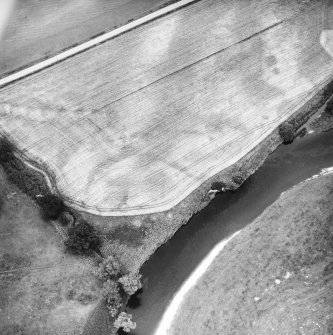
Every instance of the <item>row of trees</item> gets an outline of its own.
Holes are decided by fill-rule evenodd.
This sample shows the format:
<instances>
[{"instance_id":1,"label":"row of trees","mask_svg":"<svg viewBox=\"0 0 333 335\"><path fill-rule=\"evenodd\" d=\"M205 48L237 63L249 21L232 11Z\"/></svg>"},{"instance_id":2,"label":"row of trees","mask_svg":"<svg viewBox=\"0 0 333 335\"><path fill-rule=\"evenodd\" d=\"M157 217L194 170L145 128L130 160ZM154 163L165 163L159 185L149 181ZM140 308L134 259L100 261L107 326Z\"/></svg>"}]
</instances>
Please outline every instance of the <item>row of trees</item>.
<instances>
[{"instance_id":1,"label":"row of trees","mask_svg":"<svg viewBox=\"0 0 333 335\"><path fill-rule=\"evenodd\" d=\"M103 280L103 294L106 301L109 312L112 317L116 317L114 324L115 327L124 329L122 331L128 332L132 329L136 329L136 323L132 321L132 315L125 312L118 313L120 309L128 297L136 293L142 286L140 279L141 279L141 275L137 273L123 274L122 275L121 266L114 256L110 256L100 262L97 272L97 276Z\"/></svg>"},{"instance_id":2,"label":"row of trees","mask_svg":"<svg viewBox=\"0 0 333 335\"><path fill-rule=\"evenodd\" d=\"M100 239L92 226L82 219L76 219L74 215L64 203L62 199L56 195L51 193L46 184L42 175L26 166L15 154L15 149L13 145L9 143L6 139L0 137L0 163L6 173L9 180L34 200L40 206L42 217L46 220L58 220L62 224L68 226L68 238L65 244L68 250L73 253L85 253L93 250L99 252L100 243Z\"/></svg>"}]
</instances>

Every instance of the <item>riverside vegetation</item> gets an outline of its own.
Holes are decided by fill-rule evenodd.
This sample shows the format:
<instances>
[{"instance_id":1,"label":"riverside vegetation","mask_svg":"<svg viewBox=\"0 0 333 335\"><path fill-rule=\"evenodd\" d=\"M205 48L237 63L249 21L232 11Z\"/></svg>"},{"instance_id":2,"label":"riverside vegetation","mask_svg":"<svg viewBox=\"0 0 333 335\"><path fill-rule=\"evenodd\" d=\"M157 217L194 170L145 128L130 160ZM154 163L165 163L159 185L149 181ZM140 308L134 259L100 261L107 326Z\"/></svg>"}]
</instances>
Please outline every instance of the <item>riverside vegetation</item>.
<instances>
[{"instance_id":1,"label":"riverside vegetation","mask_svg":"<svg viewBox=\"0 0 333 335\"><path fill-rule=\"evenodd\" d=\"M66 235L64 242L67 251L73 254L89 256L97 255L102 258L95 275L103 281L102 288L104 298L111 317L114 318L114 326L128 332L136 327L131 315L122 310L130 296L134 294L142 286L140 281L141 275L137 273L124 273L119 263L115 257L111 256L104 259L100 251L101 239L93 227L87 222L74 213L71 209L66 206L61 198L51 193L46 184L42 176L34 170L30 169L19 159L15 153L15 148L6 138L0 138L0 164L6 173L9 180L37 203L41 211L41 215L45 221L56 221L65 229Z\"/></svg>"}]
</instances>

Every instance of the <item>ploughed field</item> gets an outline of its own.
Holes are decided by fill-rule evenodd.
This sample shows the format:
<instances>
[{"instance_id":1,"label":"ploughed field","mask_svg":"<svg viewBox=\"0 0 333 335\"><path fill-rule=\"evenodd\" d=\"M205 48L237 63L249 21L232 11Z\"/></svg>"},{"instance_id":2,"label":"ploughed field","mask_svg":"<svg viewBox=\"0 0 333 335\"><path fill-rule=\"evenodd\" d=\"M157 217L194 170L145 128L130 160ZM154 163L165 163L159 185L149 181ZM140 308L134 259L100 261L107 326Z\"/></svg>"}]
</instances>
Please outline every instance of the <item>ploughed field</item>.
<instances>
[{"instance_id":1,"label":"ploughed field","mask_svg":"<svg viewBox=\"0 0 333 335\"><path fill-rule=\"evenodd\" d=\"M22 151L27 158L37 161L47 169L59 191L72 206L100 215L131 215L157 212L169 209L181 201L208 178L234 163L251 150L280 124L295 112L331 79L333 72L333 60L320 44L320 37L325 25L325 1L306 3L298 1L240 1L202 0L129 32L1 89L0 94L0 128Z\"/></svg>"},{"instance_id":2,"label":"ploughed field","mask_svg":"<svg viewBox=\"0 0 333 335\"><path fill-rule=\"evenodd\" d=\"M0 55L0 76L37 61L43 58L51 56L81 41L84 41L95 35L111 30L117 26L123 25L131 20L142 16L170 2L167 0L45 0L41 1L37 0L18 0L15 12L12 16L3 41L1 42Z\"/></svg>"}]
</instances>

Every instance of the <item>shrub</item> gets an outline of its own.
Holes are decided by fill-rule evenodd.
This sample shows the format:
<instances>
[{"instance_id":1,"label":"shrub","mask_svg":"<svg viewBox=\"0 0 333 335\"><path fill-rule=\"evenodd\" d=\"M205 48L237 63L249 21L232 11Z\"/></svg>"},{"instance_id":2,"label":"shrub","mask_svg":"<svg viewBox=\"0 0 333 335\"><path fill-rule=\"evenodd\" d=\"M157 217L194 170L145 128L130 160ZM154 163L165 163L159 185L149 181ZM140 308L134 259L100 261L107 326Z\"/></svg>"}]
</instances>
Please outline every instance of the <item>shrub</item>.
<instances>
[{"instance_id":1,"label":"shrub","mask_svg":"<svg viewBox=\"0 0 333 335\"><path fill-rule=\"evenodd\" d=\"M116 258L112 256L108 256L107 258L102 261L99 265L99 267L97 273L98 277L102 278L103 279L118 279L118 278L120 274L120 265Z\"/></svg>"},{"instance_id":2,"label":"shrub","mask_svg":"<svg viewBox=\"0 0 333 335\"><path fill-rule=\"evenodd\" d=\"M51 194L47 194L37 198L37 202L41 208L42 214L45 219L50 220L57 220L63 212L65 210L65 206L63 202L58 196Z\"/></svg>"},{"instance_id":3,"label":"shrub","mask_svg":"<svg viewBox=\"0 0 333 335\"><path fill-rule=\"evenodd\" d=\"M330 115L333 116L333 98L331 98L327 103L325 108L325 112Z\"/></svg>"},{"instance_id":4,"label":"shrub","mask_svg":"<svg viewBox=\"0 0 333 335\"><path fill-rule=\"evenodd\" d=\"M115 296L111 297L107 297L106 301L107 303L107 308L111 316L114 317L116 316L118 312L122 305L122 301L120 296Z\"/></svg>"},{"instance_id":5,"label":"shrub","mask_svg":"<svg viewBox=\"0 0 333 335\"><path fill-rule=\"evenodd\" d=\"M239 175L236 175L232 177L232 180L235 184L240 185L244 182L244 180L243 176Z\"/></svg>"},{"instance_id":6,"label":"shrub","mask_svg":"<svg viewBox=\"0 0 333 335\"><path fill-rule=\"evenodd\" d=\"M131 330L136 328L136 323L132 321L132 315L125 312L121 312L123 313L120 313L114 323L114 325L117 329L121 328L126 332L130 332Z\"/></svg>"},{"instance_id":7,"label":"shrub","mask_svg":"<svg viewBox=\"0 0 333 335\"><path fill-rule=\"evenodd\" d=\"M107 298L108 296L119 295L119 293L118 284L114 281L110 279L107 279L103 284L103 296Z\"/></svg>"},{"instance_id":8,"label":"shrub","mask_svg":"<svg viewBox=\"0 0 333 335\"><path fill-rule=\"evenodd\" d=\"M20 182L17 186L28 195L35 199L38 195L42 195L44 193L44 189L39 178L34 174L24 170L20 172L20 174L21 178L19 178Z\"/></svg>"},{"instance_id":9,"label":"shrub","mask_svg":"<svg viewBox=\"0 0 333 335\"><path fill-rule=\"evenodd\" d=\"M75 222L75 217L70 212L66 211L63 211L59 218L59 222L64 226L73 226Z\"/></svg>"},{"instance_id":10,"label":"shrub","mask_svg":"<svg viewBox=\"0 0 333 335\"><path fill-rule=\"evenodd\" d=\"M136 293L142 286L141 281L140 283L141 275L139 274L130 274L124 276L119 279L119 282L122 286L124 290L128 295L132 295Z\"/></svg>"},{"instance_id":11,"label":"shrub","mask_svg":"<svg viewBox=\"0 0 333 335\"><path fill-rule=\"evenodd\" d=\"M283 141L283 143L287 144L292 143L295 137L295 130L293 126L293 125L288 122L284 122L284 123L280 125L279 129L279 133L281 138Z\"/></svg>"},{"instance_id":12,"label":"shrub","mask_svg":"<svg viewBox=\"0 0 333 335\"><path fill-rule=\"evenodd\" d=\"M43 217L48 220L56 220L65 208L63 201L55 195L50 194L44 183L43 177L35 171L28 168L19 158L15 157L13 147L6 139L0 139L0 161L7 175L9 181L11 182L29 196L37 201L42 210Z\"/></svg>"},{"instance_id":13,"label":"shrub","mask_svg":"<svg viewBox=\"0 0 333 335\"><path fill-rule=\"evenodd\" d=\"M43 183L35 172L25 168L24 164L18 159L13 156L11 160L6 162L3 162L2 165L6 173L8 180L18 187L25 193L34 199L35 199L38 194L43 194L46 187L43 187Z\"/></svg>"},{"instance_id":14,"label":"shrub","mask_svg":"<svg viewBox=\"0 0 333 335\"><path fill-rule=\"evenodd\" d=\"M122 306L122 299L119 292L119 288L117 283L114 281L109 279L103 283L103 294L105 298L107 305L108 310L112 317L116 316L120 307Z\"/></svg>"},{"instance_id":15,"label":"shrub","mask_svg":"<svg viewBox=\"0 0 333 335\"><path fill-rule=\"evenodd\" d=\"M100 240L95 231L87 222L81 221L76 225L68 229L68 239L64 242L69 251L76 253L84 253L90 250L98 251L100 244Z\"/></svg>"}]
</instances>

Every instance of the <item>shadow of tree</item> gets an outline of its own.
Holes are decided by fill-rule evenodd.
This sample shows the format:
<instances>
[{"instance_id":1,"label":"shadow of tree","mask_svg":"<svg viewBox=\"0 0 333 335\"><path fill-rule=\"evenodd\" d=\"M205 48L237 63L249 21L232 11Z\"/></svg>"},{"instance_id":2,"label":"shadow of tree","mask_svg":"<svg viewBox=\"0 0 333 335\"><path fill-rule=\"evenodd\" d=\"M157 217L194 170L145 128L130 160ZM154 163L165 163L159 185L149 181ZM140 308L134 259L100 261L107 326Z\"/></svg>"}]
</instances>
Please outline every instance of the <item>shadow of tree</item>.
<instances>
[{"instance_id":1,"label":"shadow of tree","mask_svg":"<svg viewBox=\"0 0 333 335\"><path fill-rule=\"evenodd\" d=\"M135 294L131 296L127 304L127 308L128 307L132 309L135 309L141 306L141 295L143 292L142 288L135 293Z\"/></svg>"}]
</instances>

